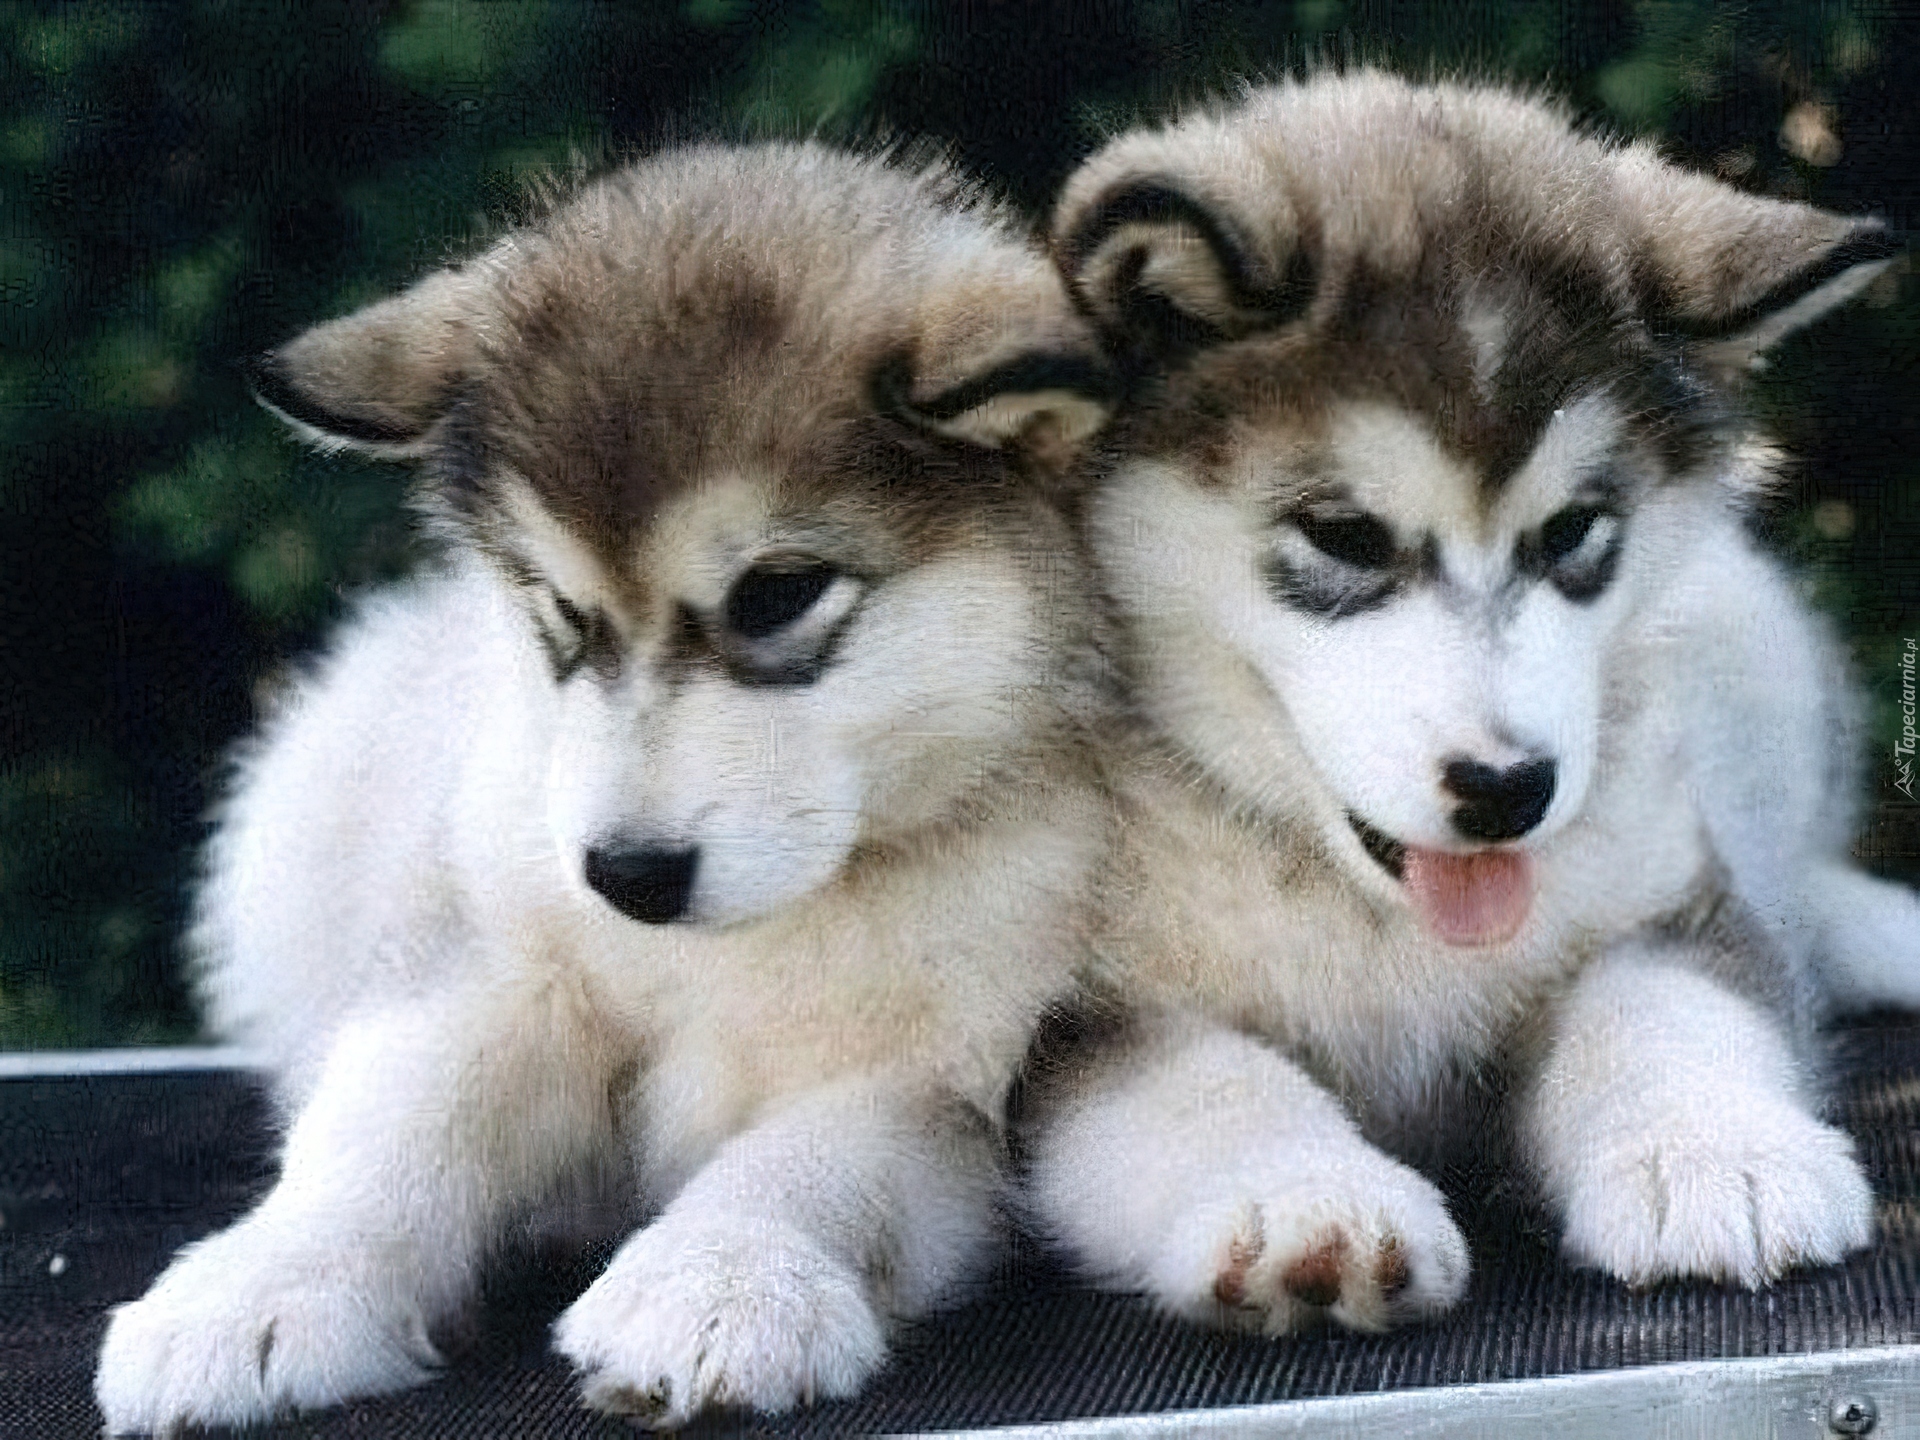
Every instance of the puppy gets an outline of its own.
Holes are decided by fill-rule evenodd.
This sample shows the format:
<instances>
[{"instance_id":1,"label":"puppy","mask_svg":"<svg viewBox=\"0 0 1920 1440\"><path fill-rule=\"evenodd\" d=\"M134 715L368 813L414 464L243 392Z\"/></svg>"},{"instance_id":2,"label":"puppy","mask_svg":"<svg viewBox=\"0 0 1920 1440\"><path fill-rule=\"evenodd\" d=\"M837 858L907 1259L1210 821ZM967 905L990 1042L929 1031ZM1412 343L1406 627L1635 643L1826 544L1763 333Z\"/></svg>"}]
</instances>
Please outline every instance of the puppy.
<instances>
[{"instance_id":1,"label":"puppy","mask_svg":"<svg viewBox=\"0 0 1920 1440\"><path fill-rule=\"evenodd\" d=\"M144 1297L113 1312L95 1389L113 1433L239 1422L420 1383L438 1362L434 1334L468 1299L491 1246L568 1176L611 1172L656 1212L556 1325L589 1405L672 1426L710 1405L786 1406L854 1392L883 1360L890 1322L935 1307L966 1279L989 1240L1002 1098L1038 1017L1066 990L1106 814L1084 736L1102 687L1086 580L1062 508L1065 461L1104 412L1104 364L1043 255L952 174L792 144L670 152L594 184L477 258L297 338L256 365L258 394L312 441L412 460L443 562L366 602L243 760L211 850L193 938L211 1026L271 1054L287 1128L279 1183L246 1219L184 1250Z\"/></svg>"},{"instance_id":2,"label":"puppy","mask_svg":"<svg viewBox=\"0 0 1920 1440\"><path fill-rule=\"evenodd\" d=\"M1499 90L1358 73L1253 90L1237 103L1116 139L1069 180L1053 221L1057 256L1078 299L1140 378L1091 508L1091 541L1117 616L1141 734L1118 768L1126 816L1122 856L1108 875L1093 986L1120 1028L1075 1067L1041 1077L1029 1200L1037 1220L1095 1275L1194 1317L1281 1333L1320 1315L1366 1330L1441 1311L1464 1293L1469 1256L1437 1189L1406 1161L1452 1154L1491 1093L1496 1123L1563 1224L1568 1255L1636 1283L1699 1275L1756 1287L1793 1265L1830 1263L1869 1241L1872 1197L1847 1137L1821 1121L1809 1023L1829 1005L1920 1001L1920 904L1848 863L1855 786L1845 767L1850 706L1833 643L1742 526L1768 475L1734 409L1731 379L1780 338L1859 290L1889 263L1878 224L1742 194L1631 146L1579 134L1552 106Z\"/></svg>"}]
</instances>

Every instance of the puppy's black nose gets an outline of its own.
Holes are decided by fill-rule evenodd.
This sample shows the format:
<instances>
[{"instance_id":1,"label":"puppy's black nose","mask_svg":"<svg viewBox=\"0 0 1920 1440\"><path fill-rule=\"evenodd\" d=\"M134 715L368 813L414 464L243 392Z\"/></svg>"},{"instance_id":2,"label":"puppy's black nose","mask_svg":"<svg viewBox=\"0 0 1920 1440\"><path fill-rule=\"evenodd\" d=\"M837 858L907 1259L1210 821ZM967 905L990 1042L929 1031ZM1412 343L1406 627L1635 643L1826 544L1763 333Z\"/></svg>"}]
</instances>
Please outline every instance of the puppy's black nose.
<instances>
[{"instance_id":1,"label":"puppy's black nose","mask_svg":"<svg viewBox=\"0 0 1920 1440\"><path fill-rule=\"evenodd\" d=\"M1531 760L1501 770L1467 758L1446 761L1443 771L1444 787L1463 802L1450 816L1454 827L1464 838L1487 841L1502 841L1518 838L1537 826L1548 810L1555 791L1555 762L1550 759Z\"/></svg>"},{"instance_id":2,"label":"puppy's black nose","mask_svg":"<svg viewBox=\"0 0 1920 1440\"><path fill-rule=\"evenodd\" d=\"M590 887L626 916L650 924L663 924L682 917L689 907L699 858L698 846L681 849L648 848L611 850L592 849L586 853L585 877Z\"/></svg>"}]
</instances>

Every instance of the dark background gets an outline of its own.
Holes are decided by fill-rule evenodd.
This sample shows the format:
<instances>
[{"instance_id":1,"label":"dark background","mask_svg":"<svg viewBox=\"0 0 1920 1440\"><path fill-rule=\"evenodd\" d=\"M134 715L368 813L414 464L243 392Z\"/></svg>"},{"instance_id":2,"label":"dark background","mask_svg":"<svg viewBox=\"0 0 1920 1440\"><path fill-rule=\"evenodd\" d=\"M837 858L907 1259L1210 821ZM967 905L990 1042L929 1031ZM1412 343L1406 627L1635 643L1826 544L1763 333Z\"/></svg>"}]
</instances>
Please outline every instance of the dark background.
<instances>
[{"instance_id":1,"label":"dark background","mask_svg":"<svg viewBox=\"0 0 1920 1440\"><path fill-rule=\"evenodd\" d=\"M255 689L322 636L347 596L407 565L401 470L301 452L247 399L234 360L394 288L523 212L530 178L695 134L814 133L853 139L930 134L1038 216L1057 182L1106 134L1173 101L1321 62L1512 77L1562 96L1595 125L1659 138L1671 153L1745 187L1881 215L1911 232L1920 211L1920 8L1910 4L1546 3L1404 4L1303 0L1074 4L683 1L642 4L200 0L200 4L0 4L0 1047L184 1040L195 1031L176 956L183 895L227 745L250 724ZM1796 459L1790 484L1767 518L1769 540L1803 563L1813 595L1843 626L1873 701L1872 793L1889 801L1897 647L1920 621L1920 286L1907 280L1792 343L1757 382L1754 404Z\"/></svg>"}]
</instances>

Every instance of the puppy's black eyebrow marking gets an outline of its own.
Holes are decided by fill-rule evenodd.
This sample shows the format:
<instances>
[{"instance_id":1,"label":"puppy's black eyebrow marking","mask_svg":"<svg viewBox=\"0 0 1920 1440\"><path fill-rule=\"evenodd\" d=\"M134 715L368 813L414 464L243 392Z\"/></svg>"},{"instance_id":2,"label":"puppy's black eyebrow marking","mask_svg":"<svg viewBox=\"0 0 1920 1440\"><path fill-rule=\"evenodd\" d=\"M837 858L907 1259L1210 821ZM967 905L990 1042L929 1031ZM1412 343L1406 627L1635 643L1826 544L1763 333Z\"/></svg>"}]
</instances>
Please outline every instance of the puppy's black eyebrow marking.
<instances>
[{"instance_id":1,"label":"puppy's black eyebrow marking","mask_svg":"<svg viewBox=\"0 0 1920 1440\"><path fill-rule=\"evenodd\" d=\"M587 629L587 620L581 611L565 596L556 590L551 593L556 608L562 617L580 636L584 637Z\"/></svg>"}]
</instances>

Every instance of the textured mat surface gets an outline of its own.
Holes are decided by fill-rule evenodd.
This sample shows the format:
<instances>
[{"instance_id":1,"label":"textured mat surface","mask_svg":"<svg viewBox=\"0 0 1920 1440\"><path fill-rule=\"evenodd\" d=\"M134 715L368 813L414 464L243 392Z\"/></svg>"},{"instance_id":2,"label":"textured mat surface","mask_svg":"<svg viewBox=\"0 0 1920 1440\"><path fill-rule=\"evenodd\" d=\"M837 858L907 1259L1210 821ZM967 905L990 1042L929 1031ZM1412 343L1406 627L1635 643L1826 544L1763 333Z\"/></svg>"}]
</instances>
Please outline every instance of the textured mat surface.
<instances>
[{"instance_id":1,"label":"textured mat surface","mask_svg":"<svg viewBox=\"0 0 1920 1440\"><path fill-rule=\"evenodd\" d=\"M1759 1295L1696 1284L1642 1293L1560 1264L1540 1222L1465 1195L1477 1274L1470 1300L1442 1323L1381 1338L1326 1332L1278 1342L1204 1334L1158 1316L1133 1299L1087 1294L1031 1251L1010 1252L994 1289L978 1302L902 1336L894 1363L864 1397L770 1424L735 1415L707 1427L710 1432L818 1435L990 1425L1103 1414L1134 1413L1572 1372L1669 1360L1764 1355L1920 1341L1920 1023L1890 1019L1839 1030L1831 1041L1848 1080L1834 1101L1834 1116L1859 1138L1881 1203L1879 1245L1840 1268L1797 1275ZM271 1182L271 1141L260 1096L241 1076L218 1074L0 1081L0 1437L46 1440L99 1434L89 1376L107 1305L139 1294L177 1246L231 1221ZM603 1250L564 1264L517 1263L491 1282L474 1333L443 1379L412 1394L355 1405L274 1428L274 1435L317 1437L603 1436L632 1432L578 1410L566 1366L545 1353L545 1328L606 1258Z\"/></svg>"}]
</instances>

